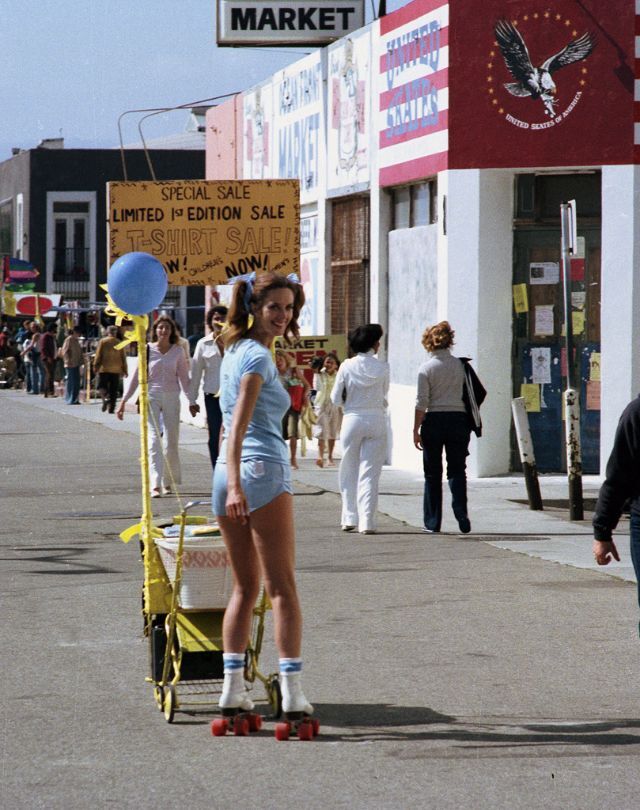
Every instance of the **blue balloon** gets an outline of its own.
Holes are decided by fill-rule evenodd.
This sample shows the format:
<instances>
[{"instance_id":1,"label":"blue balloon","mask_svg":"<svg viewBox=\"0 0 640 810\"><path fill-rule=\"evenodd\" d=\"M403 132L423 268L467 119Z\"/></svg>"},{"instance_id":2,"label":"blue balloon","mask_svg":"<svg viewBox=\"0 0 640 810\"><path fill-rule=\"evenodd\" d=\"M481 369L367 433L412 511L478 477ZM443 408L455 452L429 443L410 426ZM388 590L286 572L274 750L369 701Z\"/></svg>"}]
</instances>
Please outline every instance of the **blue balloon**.
<instances>
[{"instance_id":1,"label":"blue balloon","mask_svg":"<svg viewBox=\"0 0 640 810\"><path fill-rule=\"evenodd\" d=\"M136 315L146 315L161 304L165 296L168 285L167 274L161 262L151 255L143 252L130 252L117 259L110 268L107 275L107 287L109 294L117 307L129 314Z\"/></svg>"}]
</instances>

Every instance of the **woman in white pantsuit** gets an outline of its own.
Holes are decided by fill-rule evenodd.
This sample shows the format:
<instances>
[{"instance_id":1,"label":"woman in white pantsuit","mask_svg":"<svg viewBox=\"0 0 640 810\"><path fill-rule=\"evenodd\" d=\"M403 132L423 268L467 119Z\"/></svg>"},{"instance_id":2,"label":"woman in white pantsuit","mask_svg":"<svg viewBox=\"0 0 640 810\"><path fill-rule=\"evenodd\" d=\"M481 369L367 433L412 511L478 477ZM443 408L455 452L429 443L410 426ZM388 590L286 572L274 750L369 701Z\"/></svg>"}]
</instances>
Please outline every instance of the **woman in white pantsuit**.
<instances>
[{"instance_id":1,"label":"woman in white pantsuit","mask_svg":"<svg viewBox=\"0 0 640 810\"><path fill-rule=\"evenodd\" d=\"M341 364L331 395L332 402L343 407L344 414L340 436L342 448L342 457L339 473L339 482L342 499L342 531L352 531L357 527L362 534L371 534L375 532L375 513L377 508L379 479L387 451L386 399L389 386L389 365L374 356L378 351L383 331L379 324L367 324L349 332L349 345L354 356Z\"/></svg>"}]
</instances>

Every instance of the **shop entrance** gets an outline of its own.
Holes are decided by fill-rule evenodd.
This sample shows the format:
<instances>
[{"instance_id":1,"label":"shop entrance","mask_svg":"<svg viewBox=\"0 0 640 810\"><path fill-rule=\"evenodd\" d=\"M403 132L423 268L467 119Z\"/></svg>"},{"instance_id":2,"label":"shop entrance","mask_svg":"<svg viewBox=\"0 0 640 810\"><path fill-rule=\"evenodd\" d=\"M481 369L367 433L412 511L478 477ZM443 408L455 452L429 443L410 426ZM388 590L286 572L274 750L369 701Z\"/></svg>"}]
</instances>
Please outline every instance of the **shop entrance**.
<instances>
[{"instance_id":1,"label":"shop entrance","mask_svg":"<svg viewBox=\"0 0 640 810\"><path fill-rule=\"evenodd\" d=\"M367 323L369 319L369 197L355 197L334 202L332 212L331 269L331 308L330 312L331 334L345 334L356 326Z\"/></svg>"},{"instance_id":2,"label":"shop entrance","mask_svg":"<svg viewBox=\"0 0 640 810\"><path fill-rule=\"evenodd\" d=\"M514 241L513 283L514 287L513 396L525 396L537 467L540 472L566 472L565 429L561 394L566 386L567 363L573 363L575 385L579 390L583 473L598 474L600 466L599 450L600 432L600 292L601 288L600 173L557 175L522 175L517 178L517 199ZM577 201L579 256L571 260L571 292L574 345L573 358L567 358L563 331L564 305L561 259L560 203L570 199ZM512 469L520 469L519 453L512 435Z\"/></svg>"}]
</instances>

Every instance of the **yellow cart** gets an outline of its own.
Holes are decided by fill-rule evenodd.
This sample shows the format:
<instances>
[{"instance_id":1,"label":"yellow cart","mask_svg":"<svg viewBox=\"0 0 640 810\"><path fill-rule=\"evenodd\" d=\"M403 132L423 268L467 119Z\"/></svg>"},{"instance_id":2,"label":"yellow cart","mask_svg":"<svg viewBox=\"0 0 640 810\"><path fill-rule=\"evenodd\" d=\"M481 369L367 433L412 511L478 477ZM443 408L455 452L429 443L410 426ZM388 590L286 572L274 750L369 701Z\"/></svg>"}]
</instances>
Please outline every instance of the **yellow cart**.
<instances>
[{"instance_id":1,"label":"yellow cart","mask_svg":"<svg viewBox=\"0 0 640 810\"><path fill-rule=\"evenodd\" d=\"M152 569L159 574L158 565L164 576L147 583L149 592L154 597L144 606L150 609L144 620L150 637L151 675L147 680L153 683L156 703L168 722L173 722L175 712L217 707L223 679L222 636L222 624L224 609L196 609L180 607L180 594L183 578L183 566L186 526L201 521L186 514L194 507L210 506L210 501L192 501L185 505L179 516L179 532L174 576L172 582L167 576L160 560L156 559L145 565L145 570ZM263 640L265 617L271 606L263 589L255 607L251 636L247 642L244 679L249 685L258 681L263 684L272 716L276 718L281 715L281 694L277 673L265 675L258 669ZM149 556L159 557L155 543L153 549L148 548ZM159 594L162 598L158 605Z\"/></svg>"}]
</instances>

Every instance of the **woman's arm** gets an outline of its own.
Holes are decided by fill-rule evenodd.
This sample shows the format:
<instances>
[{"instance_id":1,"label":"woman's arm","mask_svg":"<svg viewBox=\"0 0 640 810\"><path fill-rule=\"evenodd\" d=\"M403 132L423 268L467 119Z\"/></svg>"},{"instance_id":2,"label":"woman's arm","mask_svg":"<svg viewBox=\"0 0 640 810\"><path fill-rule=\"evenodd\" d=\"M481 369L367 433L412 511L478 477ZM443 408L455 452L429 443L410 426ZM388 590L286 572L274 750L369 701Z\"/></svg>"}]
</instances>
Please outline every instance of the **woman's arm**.
<instances>
[{"instance_id":1,"label":"woman's arm","mask_svg":"<svg viewBox=\"0 0 640 810\"><path fill-rule=\"evenodd\" d=\"M176 371L179 383L185 395L189 397L190 378L189 375L189 363L181 346L178 346L180 352L177 360Z\"/></svg>"},{"instance_id":2,"label":"woman's arm","mask_svg":"<svg viewBox=\"0 0 640 810\"><path fill-rule=\"evenodd\" d=\"M343 392L345 389L345 384L343 368L344 364L338 369L336 376L336 380L330 395L331 402L335 405L343 407Z\"/></svg>"},{"instance_id":3,"label":"woman's arm","mask_svg":"<svg viewBox=\"0 0 640 810\"><path fill-rule=\"evenodd\" d=\"M246 523L249 513L247 501L240 482L240 463L243 440L252 417L263 382L262 375L255 373L248 373L241 378L238 399L233 411L231 426L227 440L227 487L226 514L230 519L239 521L242 525Z\"/></svg>"}]
</instances>

